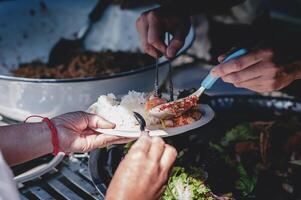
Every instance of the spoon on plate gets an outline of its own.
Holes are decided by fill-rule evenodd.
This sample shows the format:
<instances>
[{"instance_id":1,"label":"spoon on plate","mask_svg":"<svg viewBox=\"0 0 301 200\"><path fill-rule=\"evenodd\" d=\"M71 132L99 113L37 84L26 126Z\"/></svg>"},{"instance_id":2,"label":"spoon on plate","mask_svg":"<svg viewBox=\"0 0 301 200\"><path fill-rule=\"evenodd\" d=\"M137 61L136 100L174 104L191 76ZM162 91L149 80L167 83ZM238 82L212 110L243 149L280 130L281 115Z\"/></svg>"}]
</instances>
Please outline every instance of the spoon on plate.
<instances>
[{"instance_id":1,"label":"spoon on plate","mask_svg":"<svg viewBox=\"0 0 301 200\"><path fill-rule=\"evenodd\" d=\"M138 122L140 127L140 131L143 132L145 131L146 123L146 122L143 117L143 116L136 112L133 112L134 116Z\"/></svg>"},{"instance_id":2,"label":"spoon on plate","mask_svg":"<svg viewBox=\"0 0 301 200\"><path fill-rule=\"evenodd\" d=\"M179 99L175 101L173 101L159 105L151 109L150 109L149 113L153 116L160 119L166 119L171 118L175 116L179 116L193 107L196 106L199 98L203 93L206 89L210 89L217 80L220 77L215 77L210 74L212 73L209 73L202 82L200 88L192 94L184 98ZM246 49L242 48L233 52L225 58L222 62L223 63L228 62L228 61L233 59L244 55L248 52Z\"/></svg>"}]
</instances>

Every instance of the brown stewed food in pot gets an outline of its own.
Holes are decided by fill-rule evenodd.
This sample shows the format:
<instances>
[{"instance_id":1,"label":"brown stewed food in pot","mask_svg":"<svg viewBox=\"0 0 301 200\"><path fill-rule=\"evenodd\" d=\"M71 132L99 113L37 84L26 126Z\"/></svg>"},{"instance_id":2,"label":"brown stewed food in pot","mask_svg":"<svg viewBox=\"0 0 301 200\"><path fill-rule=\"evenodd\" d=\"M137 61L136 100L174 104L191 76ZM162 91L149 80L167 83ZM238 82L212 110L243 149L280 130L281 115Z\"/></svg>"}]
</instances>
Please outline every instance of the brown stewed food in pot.
<instances>
[{"instance_id":1,"label":"brown stewed food in pot","mask_svg":"<svg viewBox=\"0 0 301 200\"><path fill-rule=\"evenodd\" d=\"M109 76L124 72L135 70L151 65L154 61L151 57L145 54L140 53L124 52L118 51L120 52L103 51L105 52L93 52L87 51L75 54L66 64L50 67L47 64L40 61L34 61L30 63L25 63L20 65L18 69L12 70L12 73L17 77L49 79L79 78Z\"/></svg>"}]
</instances>

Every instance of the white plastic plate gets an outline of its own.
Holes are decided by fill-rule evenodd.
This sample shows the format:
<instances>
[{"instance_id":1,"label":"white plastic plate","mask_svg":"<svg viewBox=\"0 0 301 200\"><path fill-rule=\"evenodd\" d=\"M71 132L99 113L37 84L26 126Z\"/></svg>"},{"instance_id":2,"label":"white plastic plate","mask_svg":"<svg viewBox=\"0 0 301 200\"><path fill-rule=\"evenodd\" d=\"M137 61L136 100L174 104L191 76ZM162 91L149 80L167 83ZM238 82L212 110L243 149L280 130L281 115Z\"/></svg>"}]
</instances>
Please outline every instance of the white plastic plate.
<instances>
[{"instance_id":1,"label":"white plastic plate","mask_svg":"<svg viewBox=\"0 0 301 200\"><path fill-rule=\"evenodd\" d=\"M172 128L164 128L166 129L161 128L161 125L149 127L145 129L149 131L149 135L152 136L168 137L177 135L185 133L189 131L200 127L203 126L208 123L213 119L215 114L211 107L205 104L201 104L200 106L200 110L202 114L202 115L201 119L193 123L186 125L178 127ZM136 130L128 130L108 129L96 129L96 131L107 135L113 135L118 136L135 138L140 136L141 133L138 126Z\"/></svg>"}]
</instances>

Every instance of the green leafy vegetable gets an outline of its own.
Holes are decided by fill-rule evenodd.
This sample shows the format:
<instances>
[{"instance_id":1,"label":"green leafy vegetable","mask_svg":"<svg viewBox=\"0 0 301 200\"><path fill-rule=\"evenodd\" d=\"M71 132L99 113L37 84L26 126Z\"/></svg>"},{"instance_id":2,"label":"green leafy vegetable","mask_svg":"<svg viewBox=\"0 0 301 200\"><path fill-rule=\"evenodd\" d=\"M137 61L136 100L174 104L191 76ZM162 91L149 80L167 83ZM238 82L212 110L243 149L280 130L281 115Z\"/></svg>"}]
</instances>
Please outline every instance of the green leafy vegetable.
<instances>
[{"instance_id":1,"label":"green leafy vegetable","mask_svg":"<svg viewBox=\"0 0 301 200\"><path fill-rule=\"evenodd\" d=\"M256 185L257 181L257 176L251 175L249 175L241 162L239 162L236 167L236 169L239 174L239 178L235 183L235 188L239 190L242 194L244 196L245 196L252 192Z\"/></svg>"},{"instance_id":2,"label":"green leafy vegetable","mask_svg":"<svg viewBox=\"0 0 301 200\"><path fill-rule=\"evenodd\" d=\"M170 177L167 188L162 197L161 196L161 200L214 200L215 198L209 187L207 187L201 177L193 177L196 176L201 176L204 174L202 169L198 168L199 169L195 168L193 170L195 171L194 176L190 175L186 172L184 168L180 167L174 167L174 168Z\"/></svg>"},{"instance_id":3,"label":"green leafy vegetable","mask_svg":"<svg viewBox=\"0 0 301 200\"><path fill-rule=\"evenodd\" d=\"M128 142L128 143L124 145L124 154L127 154L131 147L135 142L136 141L130 141L132 142Z\"/></svg>"},{"instance_id":4,"label":"green leafy vegetable","mask_svg":"<svg viewBox=\"0 0 301 200\"><path fill-rule=\"evenodd\" d=\"M209 145L210 148L216 151L221 154L225 153L225 151L224 147L218 144L217 144L210 142Z\"/></svg>"},{"instance_id":5,"label":"green leafy vegetable","mask_svg":"<svg viewBox=\"0 0 301 200\"><path fill-rule=\"evenodd\" d=\"M225 134L224 138L222 138L221 143L223 146L227 146L228 145L232 142L238 141L247 140L257 139L258 137L253 135L252 132L252 128L250 124L251 123L245 123L238 125L229 131Z\"/></svg>"},{"instance_id":6,"label":"green leafy vegetable","mask_svg":"<svg viewBox=\"0 0 301 200\"><path fill-rule=\"evenodd\" d=\"M255 187L257 182L257 177L256 168L254 165L254 170L251 174L248 170L247 172L246 166L240 161L241 157L239 155L235 155L235 151L231 151L231 145L241 141L254 140L259 140L258 136L254 135L252 128L250 123L244 123L238 125L227 132L223 138L221 139L219 143L214 143L210 142L209 147L215 152L217 152L218 157L224 161L226 165L233 169L237 173L238 177L233 186L235 188L240 192L242 196L246 196L253 191Z\"/></svg>"}]
</instances>

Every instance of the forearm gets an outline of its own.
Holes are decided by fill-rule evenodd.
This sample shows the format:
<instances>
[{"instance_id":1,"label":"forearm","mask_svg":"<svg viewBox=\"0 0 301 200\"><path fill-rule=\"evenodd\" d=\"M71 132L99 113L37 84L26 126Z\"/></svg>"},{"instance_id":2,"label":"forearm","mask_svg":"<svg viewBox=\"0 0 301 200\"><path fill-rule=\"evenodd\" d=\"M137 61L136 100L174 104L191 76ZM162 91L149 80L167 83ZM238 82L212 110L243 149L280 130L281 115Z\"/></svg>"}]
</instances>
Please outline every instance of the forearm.
<instances>
[{"instance_id":1,"label":"forearm","mask_svg":"<svg viewBox=\"0 0 301 200\"><path fill-rule=\"evenodd\" d=\"M239 4L245 1L243 0L192 0L184 0L186 1L180 0L158 0L159 3L166 9L179 14L191 15L200 14L206 12L212 12L219 11L231 8L231 7Z\"/></svg>"},{"instance_id":2,"label":"forearm","mask_svg":"<svg viewBox=\"0 0 301 200\"><path fill-rule=\"evenodd\" d=\"M40 123L34 123L20 124L5 126L0 127L0 148L7 162L10 166L22 163L52 152L51 134L49 129L46 123L42 122Z\"/></svg>"}]
</instances>

